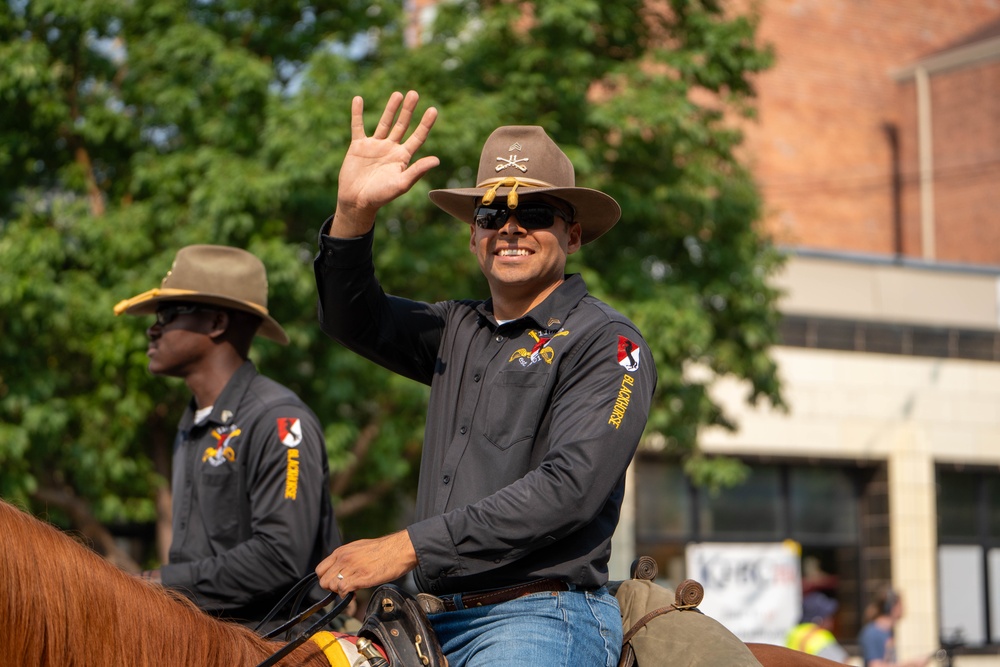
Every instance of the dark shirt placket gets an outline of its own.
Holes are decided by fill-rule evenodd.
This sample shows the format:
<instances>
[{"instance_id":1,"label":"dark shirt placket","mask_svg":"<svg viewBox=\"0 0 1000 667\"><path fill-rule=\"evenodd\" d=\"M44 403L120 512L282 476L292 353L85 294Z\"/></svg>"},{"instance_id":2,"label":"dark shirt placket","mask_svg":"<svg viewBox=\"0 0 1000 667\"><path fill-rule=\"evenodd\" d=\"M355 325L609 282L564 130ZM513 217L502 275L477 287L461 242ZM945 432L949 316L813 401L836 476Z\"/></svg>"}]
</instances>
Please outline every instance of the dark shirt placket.
<instances>
[{"instance_id":1,"label":"dark shirt placket","mask_svg":"<svg viewBox=\"0 0 1000 667\"><path fill-rule=\"evenodd\" d=\"M461 376L460 403L453 415L446 417L451 426L452 439L449 445L438 477L441 490L435 494L435 513L439 514L446 511L454 488L466 481L457 479L456 473L472 439L477 436L472 426L477 420L476 411L482 407L482 397L489 383L483 379L490 377L488 368L503 351L503 345L497 343L492 329L488 323L481 322L480 327L473 336L472 346L480 349L494 347L493 356L485 361L485 366L474 366Z\"/></svg>"}]
</instances>

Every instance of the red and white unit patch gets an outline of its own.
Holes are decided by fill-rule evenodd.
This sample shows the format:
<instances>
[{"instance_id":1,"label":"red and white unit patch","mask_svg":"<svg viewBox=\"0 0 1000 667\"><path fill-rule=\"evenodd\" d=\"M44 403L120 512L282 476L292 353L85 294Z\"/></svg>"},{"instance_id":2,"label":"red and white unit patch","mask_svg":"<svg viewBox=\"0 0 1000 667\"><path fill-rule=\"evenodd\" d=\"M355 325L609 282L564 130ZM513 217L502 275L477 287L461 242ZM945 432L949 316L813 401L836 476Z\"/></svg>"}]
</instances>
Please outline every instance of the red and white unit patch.
<instances>
[{"instance_id":1,"label":"red and white unit patch","mask_svg":"<svg viewBox=\"0 0 1000 667\"><path fill-rule=\"evenodd\" d=\"M277 418L278 437L282 444L288 447L296 447L302 442L302 428L300 419L296 418Z\"/></svg>"},{"instance_id":2,"label":"red and white unit patch","mask_svg":"<svg viewBox=\"0 0 1000 667\"><path fill-rule=\"evenodd\" d=\"M639 346L624 336L619 336L618 344L617 357L618 362L626 371L634 372L639 369L640 350Z\"/></svg>"}]
</instances>

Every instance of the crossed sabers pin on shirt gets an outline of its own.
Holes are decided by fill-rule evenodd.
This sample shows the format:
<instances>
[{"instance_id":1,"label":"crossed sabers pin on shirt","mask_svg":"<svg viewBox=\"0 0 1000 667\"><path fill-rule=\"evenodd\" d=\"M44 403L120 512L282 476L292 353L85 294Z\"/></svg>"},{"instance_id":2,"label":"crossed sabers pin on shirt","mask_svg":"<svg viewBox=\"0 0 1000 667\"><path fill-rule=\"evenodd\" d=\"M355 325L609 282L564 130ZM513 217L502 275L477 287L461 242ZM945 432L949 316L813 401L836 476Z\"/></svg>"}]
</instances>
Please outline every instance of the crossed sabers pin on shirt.
<instances>
[{"instance_id":1,"label":"crossed sabers pin on shirt","mask_svg":"<svg viewBox=\"0 0 1000 667\"><path fill-rule=\"evenodd\" d=\"M519 170L523 173L527 171L526 167L519 163L529 161L529 158L518 159L515 155L510 155L509 158L497 157L496 161L503 163L496 166L495 171L499 172L509 167L513 167Z\"/></svg>"}]
</instances>

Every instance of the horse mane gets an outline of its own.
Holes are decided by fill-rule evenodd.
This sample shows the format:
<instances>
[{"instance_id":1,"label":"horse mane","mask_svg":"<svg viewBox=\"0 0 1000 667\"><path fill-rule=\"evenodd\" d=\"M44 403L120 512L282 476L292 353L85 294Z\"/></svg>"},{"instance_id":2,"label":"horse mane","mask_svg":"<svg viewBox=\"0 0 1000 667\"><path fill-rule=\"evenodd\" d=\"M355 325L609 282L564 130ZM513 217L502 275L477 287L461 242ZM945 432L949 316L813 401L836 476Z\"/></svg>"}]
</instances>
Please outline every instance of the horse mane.
<instances>
[{"instance_id":1,"label":"horse mane","mask_svg":"<svg viewBox=\"0 0 1000 667\"><path fill-rule=\"evenodd\" d=\"M71 665L125 665L141 667L196 665L200 667L254 667L282 647L284 643L264 640L246 627L212 618L181 595L124 573L59 530L0 500L0 623L5 638L0 643L0 665L52 667ZM315 643L307 642L281 661L282 665L329 667L329 663Z\"/></svg>"}]
</instances>

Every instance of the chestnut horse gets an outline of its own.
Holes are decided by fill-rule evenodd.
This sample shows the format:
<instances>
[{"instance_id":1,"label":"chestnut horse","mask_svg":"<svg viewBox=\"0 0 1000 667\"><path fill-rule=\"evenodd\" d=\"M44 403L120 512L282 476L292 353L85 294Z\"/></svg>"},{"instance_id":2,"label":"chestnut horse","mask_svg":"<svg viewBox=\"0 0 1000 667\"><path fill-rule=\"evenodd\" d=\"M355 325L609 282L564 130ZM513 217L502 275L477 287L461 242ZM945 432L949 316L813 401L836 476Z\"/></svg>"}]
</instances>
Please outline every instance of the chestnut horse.
<instances>
[{"instance_id":1,"label":"chestnut horse","mask_svg":"<svg viewBox=\"0 0 1000 667\"><path fill-rule=\"evenodd\" d=\"M0 644L0 665L38 666L93 665L126 665L138 667L160 667L166 665L209 667L256 666L283 647L285 643L265 640L246 627L217 620L200 611L186 598L121 571L53 527L0 500L0 626L4 637ZM282 660L281 665L331 667L319 646L308 641Z\"/></svg>"},{"instance_id":2,"label":"chestnut horse","mask_svg":"<svg viewBox=\"0 0 1000 667\"><path fill-rule=\"evenodd\" d=\"M0 664L28 667L62 667L66 665L127 665L131 667L160 667L164 665L188 665L200 667L255 667L282 648L284 643L265 640L243 626L217 620L200 611L188 599L156 585L126 574L55 528L0 500L0 627L4 636L0 644ZM763 667L829 667L836 663L785 648L761 644L747 644ZM319 645L308 641L281 660L280 665L303 667L331 667Z\"/></svg>"},{"instance_id":3,"label":"chestnut horse","mask_svg":"<svg viewBox=\"0 0 1000 667\"><path fill-rule=\"evenodd\" d=\"M757 643L747 643L748 647L763 667L835 667L842 664L824 658L776 645Z\"/></svg>"}]
</instances>

